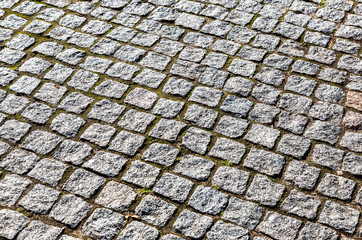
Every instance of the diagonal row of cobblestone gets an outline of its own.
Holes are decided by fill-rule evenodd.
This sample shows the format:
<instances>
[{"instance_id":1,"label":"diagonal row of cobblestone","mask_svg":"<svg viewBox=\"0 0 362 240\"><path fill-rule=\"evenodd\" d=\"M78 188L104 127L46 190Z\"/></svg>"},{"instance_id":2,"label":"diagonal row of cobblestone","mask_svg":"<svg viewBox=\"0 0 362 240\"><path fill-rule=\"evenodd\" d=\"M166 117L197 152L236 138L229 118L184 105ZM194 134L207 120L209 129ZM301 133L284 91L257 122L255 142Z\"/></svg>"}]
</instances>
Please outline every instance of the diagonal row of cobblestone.
<instances>
[{"instance_id":1,"label":"diagonal row of cobblestone","mask_svg":"<svg viewBox=\"0 0 362 240\"><path fill-rule=\"evenodd\" d=\"M362 0L97 0L89 1L65 0L28 1L24 0L0 0L0 239L53 240L97 239L106 240L170 240L193 239L226 240L294 240L349 240L362 238L362 49Z\"/></svg>"}]
</instances>

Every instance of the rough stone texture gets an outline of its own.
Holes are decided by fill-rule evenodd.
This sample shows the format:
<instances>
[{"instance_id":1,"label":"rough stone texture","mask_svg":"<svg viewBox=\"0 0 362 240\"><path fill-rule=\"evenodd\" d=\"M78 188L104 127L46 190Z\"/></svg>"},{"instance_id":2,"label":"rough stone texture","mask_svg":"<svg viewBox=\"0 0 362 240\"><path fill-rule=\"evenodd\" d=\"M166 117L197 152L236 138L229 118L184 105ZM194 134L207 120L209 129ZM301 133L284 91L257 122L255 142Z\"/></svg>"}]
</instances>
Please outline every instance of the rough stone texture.
<instances>
[{"instance_id":1,"label":"rough stone texture","mask_svg":"<svg viewBox=\"0 0 362 240\"><path fill-rule=\"evenodd\" d=\"M243 194L246 189L246 186L250 175L248 172L229 167L228 167L223 166L218 168L214 175L212 179L212 184L219 187L224 190L237 194Z\"/></svg>"},{"instance_id":2,"label":"rough stone texture","mask_svg":"<svg viewBox=\"0 0 362 240\"><path fill-rule=\"evenodd\" d=\"M345 152L338 149L332 148L326 145L319 144L315 146L313 153L312 158L311 158L314 163L330 168L336 171L339 167L345 154Z\"/></svg>"},{"instance_id":3,"label":"rough stone texture","mask_svg":"<svg viewBox=\"0 0 362 240\"><path fill-rule=\"evenodd\" d=\"M289 195L283 202L281 205L282 210L297 215L301 217L305 217L309 219L313 219L316 217L318 208L319 207L321 203L320 201L315 199L311 196L303 193L296 190L292 190Z\"/></svg>"},{"instance_id":4,"label":"rough stone texture","mask_svg":"<svg viewBox=\"0 0 362 240\"><path fill-rule=\"evenodd\" d=\"M246 193L246 198L252 200L256 201L264 205L271 206L275 206L280 199L283 194L285 190L285 188L283 185L276 183L273 182L263 175L257 174L254 178L247 192Z\"/></svg>"},{"instance_id":5,"label":"rough stone texture","mask_svg":"<svg viewBox=\"0 0 362 240\"><path fill-rule=\"evenodd\" d=\"M358 175L362 175L362 167L361 163L362 161L362 157L356 154L352 153L348 153L344 159L343 162L342 166L342 170L348 172L352 174Z\"/></svg>"},{"instance_id":6,"label":"rough stone texture","mask_svg":"<svg viewBox=\"0 0 362 240\"><path fill-rule=\"evenodd\" d=\"M260 149L252 148L247 156L244 161L243 166L271 176L275 175L279 175L283 169L286 160L283 156L266 151Z\"/></svg>"},{"instance_id":7,"label":"rough stone texture","mask_svg":"<svg viewBox=\"0 0 362 240\"><path fill-rule=\"evenodd\" d=\"M143 220L153 225L160 226L165 226L168 221L172 216L176 210L177 208L176 206L158 198L149 195L145 197L144 197L135 210L136 214Z\"/></svg>"},{"instance_id":8,"label":"rough stone texture","mask_svg":"<svg viewBox=\"0 0 362 240\"><path fill-rule=\"evenodd\" d=\"M24 174L33 169L37 162L40 160L38 156L33 153L20 149L15 149L6 156L0 163L0 167L6 170L13 172L17 174Z\"/></svg>"},{"instance_id":9,"label":"rough stone texture","mask_svg":"<svg viewBox=\"0 0 362 240\"><path fill-rule=\"evenodd\" d=\"M258 144L259 144L270 149L274 147L277 138L279 137L280 133L281 132L276 129L266 127L262 125L257 124L253 124L252 127L248 133L246 134L245 139L253 143Z\"/></svg>"},{"instance_id":10,"label":"rough stone texture","mask_svg":"<svg viewBox=\"0 0 362 240\"><path fill-rule=\"evenodd\" d=\"M248 231L244 229L233 224L222 222L224 221L217 221L212 227L210 231L207 232L206 237L211 240L224 239L240 239L245 240L249 238L248 233Z\"/></svg>"},{"instance_id":11,"label":"rough stone texture","mask_svg":"<svg viewBox=\"0 0 362 240\"><path fill-rule=\"evenodd\" d=\"M218 192L218 191L214 189L209 187L205 187L201 185L197 187L193 194L192 194L188 203L188 205L197 210L203 213L212 214L210 215L215 215L219 213L225 208L227 203L228 197L226 194Z\"/></svg>"},{"instance_id":12,"label":"rough stone texture","mask_svg":"<svg viewBox=\"0 0 362 240\"><path fill-rule=\"evenodd\" d=\"M336 143L338 140L338 135L341 131L342 129L341 128L326 122L325 122L317 120L311 125L311 127L306 130L304 134L305 137L315 140L323 141L332 144Z\"/></svg>"},{"instance_id":13,"label":"rough stone texture","mask_svg":"<svg viewBox=\"0 0 362 240\"><path fill-rule=\"evenodd\" d=\"M362 144L362 133L348 132L346 132L343 136L340 142L341 147L345 147L352 151L359 152L359 153L362 152L362 147L361 142Z\"/></svg>"},{"instance_id":14,"label":"rough stone texture","mask_svg":"<svg viewBox=\"0 0 362 240\"><path fill-rule=\"evenodd\" d=\"M120 172L127 161L124 157L119 155L107 152L101 151L97 151L94 156L82 165L84 167L90 169L99 173L107 176L112 177L116 176Z\"/></svg>"},{"instance_id":15,"label":"rough stone texture","mask_svg":"<svg viewBox=\"0 0 362 240\"><path fill-rule=\"evenodd\" d=\"M284 135L279 143L277 150L277 151L300 159L301 158L305 155L309 148L311 144L311 142L309 139L295 135L291 134L288 134Z\"/></svg>"},{"instance_id":16,"label":"rough stone texture","mask_svg":"<svg viewBox=\"0 0 362 240\"><path fill-rule=\"evenodd\" d=\"M61 162L52 159L48 159L47 158L40 160L36 166L28 173L28 177L29 176L38 180L44 182L53 186L56 186L59 182L68 167L67 165Z\"/></svg>"},{"instance_id":17,"label":"rough stone texture","mask_svg":"<svg viewBox=\"0 0 362 240\"><path fill-rule=\"evenodd\" d=\"M117 213L110 210L101 208L95 209L82 228L82 230L86 235L94 237L98 239L110 240L117 234L124 224L126 220L122 214Z\"/></svg>"},{"instance_id":18,"label":"rough stone texture","mask_svg":"<svg viewBox=\"0 0 362 240\"><path fill-rule=\"evenodd\" d=\"M242 157L245 153L246 149L245 145L239 143L225 138L218 138L213 146L210 151L209 154L211 156L223 159L223 160L227 160L234 164L238 164L241 160Z\"/></svg>"},{"instance_id":19,"label":"rough stone texture","mask_svg":"<svg viewBox=\"0 0 362 240\"><path fill-rule=\"evenodd\" d=\"M327 196L336 198L344 200L350 200L352 196L352 193L354 189L356 184L354 181L338 176L327 173L322 179L318 186L317 190L321 193Z\"/></svg>"},{"instance_id":20,"label":"rough stone texture","mask_svg":"<svg viewBox=\"0 0 362 240\"><path fill-rule=\"evenodd\" d=\"M362 201L361 179L362 127L362 62L361 57L362 23L362 0L127 0L94 0L90 1L58 0L29 1L25 0L0 0L0 201L1 209L9 209L1 215L10 216L9 224L1 225L6 220L0 220L0 238L78 240L87 238L128 240L233 239L249 240L334 239L348 240L361 238L361 219L343 209L350 208L360 212ZM13 214L27 217L29 221L24 227L11 219ZM332 214L327 213L329 201L335 201L340 207ZM68 203L61 203L70 193L77 195Z\"/></svg>"},{"instance_id":21,"label":"rough stone texture","mask_svg":"<svg viewBox=\"0 0 362 240\"><path fill-rule=\"evenodd\" d=\"M60 194L60 192L54 189L45 186L40 184L36 184L32 189L26 196L19 201L19 204L27 210L39 214L48 214L51 208L58 198Z\"/></svg>"},{"instance_id":22,"label":"rough stone texture","mask_svg":"<svg viewBox=\"0 0 362 240\"><path fill-rule=\"evenodd\" d=\"M125 173L122 177L122 180L126 182L132 183L139 186L144 187L149 187L153 186L156 181L156 179L160 172L160 169L152 166L152 165L147 164L137 160L133 162L131 166Z\"/></svg>"},{"instance_id":23,"label":"rough stone texture","mask_svg":"<svg viewBox=\"0 0 362 240\"><path fill-rule=\"evenodd\" d=\"M63 230L62 228L44 224L40 221L33 221L24 229L23 229L17 238L22 240L29 239L44 239L55 240L60 235Z\"/></svg>"},{"instance_id":24,"label":"rough stone texture","mask_svg":"<svg viewBox=\"0 0 362 240\"><path fill-rule=\"evenodd\" d=\"M149 148L143 153L142 158L143 160L156 163L167 166L171 166L174 162L175 161L178 154L179 154L180 150L169 145L165 144L154 143L149 146Z\"/></svg>"},{"instance_id":25,"label":"rough stone texture","mask_svg":"<svg viewBox=\"0 0 362 240\"><path fill-rule=\"evenodd\" d=\"M58 150L53 154L53 157L64 162L66 162L71 163L75 165L79 165L83 162L85 158L91 154L92 149L89 145L75 141L69 140L65 140L60 146Z\"/></svg>"},{"instance_id":26,"label":"rough stone texture","mask_svg":"<svg viewBox=\"0 0 362 240\"><path fill-rule=\"evenodd\" d=\"M0 232L0 236L9 239L14 239L14 238L26 225L29 221L27 217L24 215L18 212L12 210L6 209L1 209L0 212L0 224L1 228Z\"/></svg>"},{"instance_id":27,"label":"rough stone texture","mask_svg":"<svg viewBox=\"0 0 362 240\"><path fill-rule=\"evenodd\" d=\"M263 208L254 203L247 201L242 200L238 198L233 197L231 198L230 198L228 206L225 211L222 217L223 219L237 224L245 228L251 229L251 230L255 228L257 226L261 219L263 212Z\"/></svg>"},{"instance_id":28,"label":"rough stone texture","mask_svg":"<svg viewBox=\"0 0 362 240\"><path fill-rule=\"evenodd\" d=\"M128 208L136 198L137 195L135 191L130 187L121 183L115 182L116 181L111 181L107 183L107 184L102 190L98 196L95 201L96 203L105 207L113 209L119 211L126 211Z\"/></svg>"},{"instance_id":29,"label":"rough stone texture","mask_svg":"<svg viewBox=\"0 0 362 240\"><path fill-rule=\"evenodd\" d=\"M206 180L209 176L213 167L214 167L215 163L204 158L199 157L192 155L185 155L176 166L174 170L176 172L195 179L200 180Z\"/></svg>"},{"instance_id":30,"label":"rough stone texture","mask_svg":"<svg viewBox=\"0 0 362 240\"><path fill-rule=\"evenodd\" d=\"M334 228L351 234L355 231L359 216L360 216L360 212L358 210L348 207L344 206L332 201L327 201L320 215L319 221L318 222L325 224Z\"/></svg>"},{"instance_id":31,"label":"rough stone texture","mask_svg":"<svg viewBox=\"0 0 362 240\"><path fill-rule=\"evenodd\" d=\"M165 173L156 184L153 189L153 191L170 199L177 202L185 202L191 189L194 185L194 183L189 180L180 177L169 173Z\"/></svg>"},{"instance_id":32,"label":"rough stone texture","mask_svg":"<svg viewBox=\"0 0 362 240\"><path fill-rule=\"evenodd\" d=\"M67 191L81 196L87 198L89 198L94 195L97 190L105 183L105 179L93 173L81 169L77 169L76 171L72 173L72 174L63 185L63 189Z\"/></svg>"},{"instance_id":33,"label":"rough stone texture","mask_svg":"<svg viewBox=\"0 0 362 240\"><path fill-rule=\"evenodd\" d=\"M155 228L138 221L133 221L127 225L121 232L118 237L117 240L139 239L155 240L158 238L159 234L158 230Z\"/></svg>"},{"instance_id":34,"label":"rough stone texture","mask_svg":"<svg viewBox=\"0 0 362 240\"><path fill-rule=\"evenodd\" d=\"M212 222L212 218L207 216L192 212L186 209L181 212L181 213L178 217L173 225L173 230L176 232L182 233L186 236L194 238L199 238L206 234L207 229L211 226Z\"/></svg>"},{"instance_id":35,"label":"rough stone texture","mask_svg":"<svg viewBox=\"0 0 362 240\"><path fill-rule=\"evenodd\" d=\"M292 182L297 186L300 188L309 189L309 190L314 188L315 184L316 184L321 171L320 169L314 167L307 164L296 160L292 160L294 161L291 161L288 167L285 175L284 178L285 179Z\"/></svg>"},{"instance_id":36,"label":"rough stone texture","mask_svg":"<svg viewBox=\"0 0 362 240\"><path fill-rule=\"evenodd\" d=\"M84 219L91 208L91 205L88 203L79 198L72 195L65 195L57 202L53 208L50 213L50 216L56 220L68 225L73 228L74 228Z\"/></svg>"},{"instance_id":37,"label":"rough stone texture","mask_svg":"<svg viewBox=\"0 0 362 240\"><path fill-rule=\"evenodd\" d=\"M31 182L33 182L28 179L19 176L15 174L7 174L0 182L0 205L5 206L13 206L25 190L31 183Z\"/></svg>"},{"instance_id":38,"label":"rough stone texture","mask_svg":"<svg viewBox=\"0 0 362 240\"><path fill-rule=\"evenodd\" d=\"M322 240L328 240L326 239L336 240L338 239L338 235L337 232L331 229L316 223L307 222L306 224L301 230L299 234L298 240L306 240L312 238L318 238Z\"/></svg>"},{"instance_id":39,"label":"rough stone texture","mask_svg":"<svg viewBox=\"0 0 362 240\"><path fill-rule=\"evenodd\" d=\"M113 140L110 145L109 149L112 150L123 153L130 156L134 156L137 151L142 145L145 139L144 137L139 135L135 134L125 131L121 131ZM108 140L110 139L113 134L109 136Z\"/></svg>"},{"instance_id":40,"label":"rough stone texture","mask_svg":"<svg viewBox=\"0 0 362 240\"><path fill-rule=\"evenodd\" d=\"M301 221L298 220L294 218L279 214L280 213L272 212L268 212L265 217L263 221L257 228L259 231L276 239L282 239L291 240L296 238L297 232L299 229L301 225Z\"/></svg>"},{"instance_id":41,"label":"rough stone texture","mask_svg":"<svg viewBox=\"0 0 362 240\"><path fill-rule=\"evenodd\" d=\"M201 154L205 154L207 149L207 147L211 140L211 134L203 130L196 128L192 127L187 130L186 134L182 137L182 145L194 152Z\"/></svg>"}]
</instances>

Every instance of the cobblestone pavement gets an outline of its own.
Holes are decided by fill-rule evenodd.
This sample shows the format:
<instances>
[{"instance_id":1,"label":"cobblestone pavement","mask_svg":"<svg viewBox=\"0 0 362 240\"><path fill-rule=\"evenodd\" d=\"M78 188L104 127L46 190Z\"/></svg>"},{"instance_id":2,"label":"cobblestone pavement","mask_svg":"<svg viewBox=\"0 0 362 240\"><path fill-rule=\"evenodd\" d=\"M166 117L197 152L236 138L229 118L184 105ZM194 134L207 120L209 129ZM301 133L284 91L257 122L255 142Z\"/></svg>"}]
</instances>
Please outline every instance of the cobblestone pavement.
<instances>
[{"instance_id":1,"label":"cobblestone pavement","mask_svg":"<svg viewBox=\"0 0 362 240\"><path fill-rule=\"evenodd\" d=\"M0 239L41 240L110 239L125 240L179 240L183 239L242 240L339 240L362 239L362 49L362 0L99 0L94 1L52 0L34 1L0 0L0 235Z\"/></svg>"}]
</instances>

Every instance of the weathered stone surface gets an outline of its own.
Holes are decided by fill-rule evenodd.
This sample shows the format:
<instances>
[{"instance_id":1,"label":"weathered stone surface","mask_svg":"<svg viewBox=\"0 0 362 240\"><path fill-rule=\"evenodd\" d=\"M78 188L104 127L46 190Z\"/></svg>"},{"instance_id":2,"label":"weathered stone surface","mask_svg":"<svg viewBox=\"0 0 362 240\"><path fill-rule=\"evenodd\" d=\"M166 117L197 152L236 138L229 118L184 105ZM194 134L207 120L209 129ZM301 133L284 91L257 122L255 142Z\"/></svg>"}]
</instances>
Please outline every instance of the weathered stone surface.
<instances>
[{"instance_id":1,"label":"weathered stone surface","mask_svg":"<svg viewBox=\"0 0 362 240\"><path fill-rule=\"evenodd\" d=\"M55 240L60 235L63 230L63 228L47 225L39 221L32 221L27 227L23 229L17 238L22 240L29 239L44 239Z\"/></svg>"},{"instance_id":2,"label":"weathered stone surface","mask_svg":"<svg viewBox=\"0 0 362 240\"><path fill-rule=\"evenodd\" d=\"M24 215L15 211L7 209L1 209L0 212L0 224L1 228L0 232L0 236L9 239L14 239L17 234L26 226L29 221L27 217Z\"/></svg>"},{"instance_id":3,"label":"weathered stone surface","mask_svg":"<svg viewBox=\"0 0 362 240\"><path fill-rule=\"evenodd\" d=\"M313 162L326 167L330 168L336 171L339 167L345 154L345 152L338 149L332 148L326 145L319 144L314 147L312 158L311 158Z\"/></svg>"},{"instance_id":4,"label":"weathered stone surface","mask_svg":"<svg viewBox=\"0 0 362 240\"><path fill-rule=\"evenodd\" d=\"M338 240L361 239L362 231L359 213L362 202L361 178L362 128L362 66L360 42L362 38L362 0L147 0L94 0L90 1L58 0L31 1L25 0L0 0L0 184L0 209L9 209L0 213L0 239L79 240L83 238L129 240L170 240L195 239L226 240L306 239Z\"/></svg>"},{"instance_id":5,"label":"weathered stone surface","mask_svg":"<svg viewBox=\"0 0 362 240\"><path fill-rule=\"evenodd\" d=\"M350 200L352 196L352 193L356 185L356 183L352 180L338 176L327 173L322 179L318 186L317 191L327 196L336 198L344 200Z\"/></svg>"},{"instance_id":6,"label":"weathered stone surface","mask_svg":"<svg viewBox=\"0 0 362 240\"><path fill-rule=\"evenodd\" d=\"M24 174L33 169L36 164L40 159L38 156L33 153L20 149L15 149L6 156L0 163L0 167L9 171L13 172L17 174Z\"/></svg>"},{"instance_id":7,"label":"weathered stone surface","mask_svg":"<svg viewBox=\"0 0 362 240\"><path fill-rule=\"evenodd\" d=\"M19 204L27 210L39 214L45 214L49 213L50 210L58 198L60 194L60 192L54 189L45 186L40 184L36 184L28 194L19 201Z\"/></svg>"},{"instance_id":8,"label":"weathered stone surface","mask_svg":"<svg viewBox=\"0 0 362 240\"><path fill-rule=\"evenodd\" d=\"M121 170L127 161L123 156L107 152L101 151L97 151L94 156L82 165L84 167L90 169L99 173L107 176L112 177L116 176Z\"/></svg>"},{"instance_id":9,"label":"weathered stone surface","mask_svg":"<svg viewBox=\"0 0 362 240\"><path fill-rule=\"evenodd\" d=\"M179 154L180 150L169 145L165 144L154 143L150 145L150 147L142 154L142 159L147 161L156 163L167 166L171 166L174 162L175 161L178 154Z\"/></svg>"},{"instance_id":10,"label":"weathered stone surface","mask_svg":"<svg viewBox=\"0 0 362 240\"><path fill-rule=\"evenodd\" d=\"M294 218L279 214L280 213L272 212L267 212L267 214L263 221L257 228L260 231L265 234L277 239L285 239L290 240L295 239L298 231L301 225L301 221L298 220Z\"/></svg>"},{"instance_id":11,"label":"weathered stone surface","mask_svg":"<svg viewBox=\"0 0 362 240\"><path fill-rule=\"evenodd\" d=\"M181 213L178 217L173 225L173 230L176 232L182 233L186 236L194 238L199 238L205 235L207 229L211 226L212 222L212 218L207 216L192 212L186 209L181 212Z\"/></svg>"},{"instance_id":12,"label":"weathered stone surface","mask_svg":"<svg viewBox=\"0 0 362 240\"><path fill-rule=\"evenodd\" d=\"M112 211L108 209L100 208L96 208L87 220L82 228L82 230L86 235L90 236L95 237L99 239L109 240L116 236L119 231L125 223L126 219L123 215Z\"/></svg>"},{"instance_id":13,"label":"weathered stone surface","mask_svg":"<svg viewBox=\"0 0 362 240\"><path fill-rule=\"evenodd\" d=\"M84 219L91 208L91 205L88 203L79 198L72 195L65 195L57 202L53 208L50 213L50 216L56 220L61 222L64 224L68 225L72 228L74 228Z\"/></svg>"},{"instance_id":14,"label":"weathered stone surface","mask_svg":"<svg viewBox=\"0 0 362 240\"><path fill-rule=\"evenodd\" d=\"M134 156L139 148L141 147L144 142L145 138L142 136L125 131L122 131L114 138L109 147L110 150L115 150L115 151L123 153L130 156ZM113 134L113 133L109 136L108 140L110 139Z\"/></svg>"},{"instance_id":15,"label":"weathered stone surface","mask_svg":"<svg viewBox=\"0 0 362 240\"><path fill-rule=\"evenodd\" d=\"M200 185L196 189L193 194L192 194L188 203L188 205L197 210L203 213L214 215L218 214L219 213L225 208L227 203L228 197L226 194L218 192L218 191L212 188Z\"/></svg>"},{"instance_id":16,"label":"weathered stone surface","mask_svg":"<svg viewBox=\"0 0 362 240\"><path fill-rule=\"evenodd\" d=\"M14 206L16 202L25 190L31 183L31 181L30 180L19 176L15 174L7 174L0 182L0 205L11 207L9 206Z\"/></svg>"},{"instance_id":17,"label":"weathered stone surface","mask_svg":"<svg viewBox=\"0 0 362 240\"><path fill-rule=\"evenodd\" d=\"M248 233L248 231L241 227L239 227L233 224L222 222L224 221L217 221L212 227L210 231L207 232L206 237L211 240L222 239L247 239L249 238Z\"/></svg>"},{"instance_id":18,"label":"weathered stone surface","mask_svg":"<svg viewBox=\"0 0 362 240\"><path fill-rule=\"evenodd\" d=\"M263 208L254 203L247 201L242 200L238 198L233 197L231 198L230 198L228 206L225 211L222 217L223 219L237 224L245 228L252 229L253 229L257 226L261 219L263 212Z\"/></svg>"},{"instance_id":19,"label":"weathered stone surface","mask_svg":"<svg viewBox=\"0 0 362 240\"><path fill-rule=\"evenodd\" d=\"M152 166L152 165L147 164L137 160L133 161L131 166L122 177L122 180L126 182L132 183L139 186L144 187L148 187L148 188L154 185L156 181L156 179L160 172L160 169Z\"/></svg>"},{"instance_id":20,"label":"weathered stone surface","mask_svg":"<svg viewBox=\"0 0 362 240\"><path fill-rule=\"evenodd\" d=\"M121 232L118 237L117 240L124 240L142 238L151 240L155 240L158 238L159 234L158 230L155 228L138 221L133 221L127 225Z\"/></svg>"},{"instance_id":21,"label":"weathered stone surface","mask_svg":"<svg viewBox=\"0 0 362 240\"><path fill-rule=\"evenodd\" d=\"M237 194L243 194L246 189L246 188L250 175L248 172L229 167L228 167L223 166L218 168L214 175L212 179L212 184L219 187L224 190Z\"/></svg>"},{"instance_id":22,"label":"weathered stone surface","mask_svg":"<svg viewBox=\"0 0 362 240\"><path fill-rule=\"evenodd\" d=\"M143 220L153 225L160 226L165 226L168 221L172 216L175 212L177 208L176 206L158 198L149 195L145 197L144 197L140 203L136 208L135 211L138 216Z\"/></svg>"},{"instance_id":23,"label":"weathered stone surface","mask_svg":"<svg viewBox=\"0 0 362 240\"><path fill-rule=\"evenodd\" d=\"M281 205L281 207L284 211L297 215L301 217L305 217L309 219L314 219L317 215L318 207L320 206L321 202L310 196L296 190L292 190L288 197L285 199Z\"/></svg>"},{"instance_id":24,"label":"weathered stone surface","mask_svg":"<svg viewBox=\"0 0 362 240\"><path fill-rule=\"evenodd\" d=\"M176 166L174 170L176 172L195 179L200 180L206 180L209 176L211 172L211 169L215 166L214 162L211 161L204 158L199 157L192 155L186 155L181 158L180 161Z\"/></svg>"},{"instance_id":25,"label":"weathered stone surface","mask_svg":"<svg viewBox=\"0 0 362 240\"><path fill-rule=\"evenodd\" d=\"M47 158L40 160L36 166L28 173L28 177L29 176L38 180L42 182L44 182L53 186L55 186L58 184L62 177L68 167L67 165L61 162L52 159L48 159Z\"/></svg>"},{"instance_id":26,"label":"weathered stone surface","mask_svg":"<svg viewBox=\"0 0 362 240\"><path fill-rule=\"evenodd\" d=\"M63 185L63 190L79 195L86 198L89 198L94 195L101 186L105 183L105 179L104 178L97 175L88 171L80 169L75 170L72 174Z\"/></svg>"},{"instance_id":27,"label":"weathered stone surface","mask_svg":"<svg viewBox=\"0 0 362 240\"><path fill-rule=\"evenodd\" d=\"M129 207L136 198L137 196L136 192L130 187L121 183L119 183L115 181L109 181L97 197L95 201L95 203L96 203L105 207L113 209L119 211L123 211L121 212L127 211Z\"/></svg>"},{"instance_id":28,"label":"weathered stone surface","mask_svg":"<svg viewBox=\"0 0 362 240\"><path fill-rule=\"evenodd\" d=\"M257 174L254 178L251 184L246 193L246 197L247 199L256 201L264 205L269 206L275 206L280 199L283 194L285 190L285 187L281 184L275 183L273 182L263 175Z\"/></svg>"},{"instance_id":29,"label":"weathered stone surface","mask_svg":"<svg viewBox=\"0 0 362 240\"><path fill-rule=\"evenodd\" d=\"M279 175L283 169L285 162L286 161L284 157L280 155L260 149L252 148L247 156L244 161L243 166L249 168L250 168L259 172L267 174L271 176L275 175Z\"/></svg>"},{"instance_id":30,"label":"weathered stone surface","mask_svg":"<svg viewBox=\"0 0 362 240\"><path fill-rule=\"evenodd\" d=\"M338 239L338 235L337 232L331 229L316 223L307 222L300 232L298 239L299 240L306 240L312 238L318 237L320 239L325 240L329 239L333 240L337 240Z\"/></svg>"},{"instance_id":31,"label":"weathered stone surface","mask_svg":"<svg viewBox=\"0 0 362 240\"><path fill-rule=\"evenodd\" d=\"M177 202L183 202L186 200L191 189L194 185L195 184L191 181L173 174L167 173L165 173L156 184L153 189L153 191L157 193L173 200Z\"/></svg>"},{"instance_id":32,"label":"weathered stone surface","mask_svg":"<svg viewBox=\"0 0 362 240\"><path fill-rule=\"evenodd\" d=\"M320 215L319 221L318 222L325 224L334 228L351 234L355 231L359 216L360 216L360 212L358 210L348 207L344 206L332 201L327 201Z\"/></svg>"},{"instance_id":33,"label":"weathered stone surface","mask_svg":"<svg viewBox=\"0 0 362 240\"><path fill-rule=\"evenodd\" d=\"M319 169L309 165L303 162L295 160L291 161L287 169L284 179L293 182L297 187L302 188L310 190L314 188L315 184L316 184L321 171Z\"/></svg>"},{"instance_id":34,"label":"weathered stone surface","mask_svg":"<svg viewBox=\"0 0 362 240\"><path fill-rule=\"evenodd\" d=\"M264 125L257 124L253 124L249 132L246 134L245 139L253 143L258 144L259 144L270 149L274 147L276 141L280 134L279 130L263 126Z\"/></svg>"}]
</instances>

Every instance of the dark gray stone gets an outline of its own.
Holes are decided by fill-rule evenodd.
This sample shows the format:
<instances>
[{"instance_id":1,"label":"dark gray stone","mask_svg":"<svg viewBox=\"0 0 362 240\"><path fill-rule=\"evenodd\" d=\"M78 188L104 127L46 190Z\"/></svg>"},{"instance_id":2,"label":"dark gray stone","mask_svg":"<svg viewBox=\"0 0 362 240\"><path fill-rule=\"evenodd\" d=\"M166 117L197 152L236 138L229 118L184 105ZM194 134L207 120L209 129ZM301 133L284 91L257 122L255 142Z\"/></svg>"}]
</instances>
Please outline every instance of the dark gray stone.
<instances>
[{"instance_id":1,"label":"dark gray stone","mask_svg":"<svg viewBox=\"0 0 362 240\"><path fill-rule=\"evenodd\" d=\"M79 198L72 195L64 195L55 205L50 213L50 217L51 217L60 222L64 224L68 225L72 228L74 228L84 219L91 208L91 205L83 200Z\"/></svg>"},{"instance_id":2,"label":"dark gray stone","mask_svg":"<svg viewBox=\"0 0 362 240\"><path fill-rule=\"evenodd\" d=\"M279 214L280 213L273 212L269 211L271 212L267 212L267 214L263 221L256 229L263 233L276 239L280 239L291 240L296 238L297 234L298 231L301 226L302 222L301 221L291 217Z\"/></svg>"},{"instance_id":3,"label":"dark gray stone","mask_svg":"<svg viewBox=\"0 0 362 240\"><path fill-rule=\"evenodd\" d=\"M56 186L62 178L64 174L68 167L68 166L61 162L52 159L47 158L40 160L38 163L27 175L31 177L42 182L44 182L53 186Z\"/></svg>"},{"instance_id":4,"label":"dark gray stone","mask_svg":"<svg viewBox=\"0 0 362 240\"><path fill-rule=\"evenodd\" d=\"M159 175L160 171L160 169L153 166L149 164L144 163L138 160L136 160L131 163L131 166L125 173L122 177L122 180L143 187L147 187L147 188L151 187L155 184L157 176Z\"/></svg>"},{"instance_id":5,"label":"dark gray stone","mask_svg":"<svg viewBox=\"0 0 362 240\"><path fill-rule=\"evenodd\" d=\"M243 166L246 167L250 168L259 172L267 174L271 176L275 175L279 175L283 169L286 159L282 156L274 153L259 149L253 148L252 148L247 156L244 161Z\"/></svg>"},{"instance_id":6,"label":"dark gray stone","mask_svg":"<svg viewBox=\"0 0 362 240\"><path fill-rule=\"evenodd\" d=\"M250 176L250 173L230 167L222 166L217 169L212 179L212 184L217 186L224 190L240 195L243 194L246 189L247 184Z\"/></svg>"},{"instance_id":7,"label":"dark gray stone","mask_svg":"<svg viewBox=\"0 0 362 240\"><path fill-rule=\"evenodd\" d=\"M240 199L235 197L231 197L227 208L222 216L222 219L235 223L245 228L247 228L251 230L255 229L255 228L259 223L263 214L263 208L254 203Z\"/></svg>"},{"instance_id":8,"label":"dark gray stone","mask_svg":"<svg viewBox=\"0 0 362 240\"><path fill-rule=\"evenodd\" d=\"M228 198L227 194L222 193L210 187L205 187L201 185L200 184L195 190L193 194L192 194L188 203L188 205L197 210L200 212L207 214L215 215L219 213L224 210L227 204Z\"/></svg>"},{"instance_id":9,"label":"dark gray stone","mask_svg":"<svg viewBox=\"0 0 362 240\"><path fill-rule=\"evenodd\" d=\"M246 193L246 198L249 200L253 200L267 206L275 206L281 198L285 190L285 187L281 184L276 183L271 181L265 176L258 174L254 177L254 178L247 192Z\"/></svg>"},{"instance_id":10,"label":"dark gray stone","mask_svg":"<svg viewBox=\"0 0 362 240\"><path fill-rule=\"evenodd\" d=\"M38 214L45 214L49 213L50 210L60 195L60 192L54 189L45 186L40 184L36 184L28 194L19 201L19 205L23 207L27 210Z\"/></svg>"},{"instance_id":11,"label":"dark gray stone","mask_svg":"<svg viewBox=\"0 0 362 240\"><path fill-rule=\"evenodd\" d=\"M360 215L359 211L353 208L348 207L341 205L338 203L328 200L325 205L320 215L318 222L325 224L334 228L348 233L353 234L356 229L356 227L358 223L358 219Z\"/></svg>"},{"instance_id":12,"label":"dark gray stone","mask_svg":"<svg viewBox=\"0 0 362 240\"><path fill-rule=\"evenodd\" d=\"M216 165L211 161L204 158L199 157L192 155L186 155L181 158L179 163L176 166L174 170L177 173L193 178L197 180L206 180L210 175L212 168Z\"/></svg>"},{"instance_id":13,"label":"dark gray stone","mask_svg":"<svg viewBox=\"0 0 362 240\"><path fill-rule=\"evenodd\" d=\"M303 193L296 190L292 190L289 195L283 202L281 205L281 209L289 213L291 213L299 216L300 217L305 217L309 219L314 219L316 218L318 209L321 204L322 203L318 200L317 200L311 196Z\"/></svg>"},{"instance_id":14,"label":"dark gray stone","mask_svg":"<svg viewBox=\"0 0 362 240\"><path fill-rule=\"evenodd\" d=\"M195 184L191 181L173 174L168 173L164 173L156 184L153 189L154 192L159 194L174 201L182 203L185 202L188 196L190 191L194 185Z\"/></svg>"},{"instance_id":15,"label":"dark gray stone","mask_svg":"<svg viewBox=\"0 0 362 240\"><path fill-rule=\"evenodd\" d=\"M144 197L137 207L136 206L135 212L141 219L153 225L160 226L165 226L166 224L173 215L177 209L178 208L174 205L165 201L150 195L146 195L148 196Z\"/></svg>"},{"instance_id":16,"label":"dark gray stone","mask_svg":"<svg viewBox=\"0 0 362 240\"><path fill-rule=\"evenodd\" d=\"M173 225L173 230L176 232L182 233L186 236L193 238L200 238L206 234L207 229L211 226L213 221L211 217L206 216L196 213L190 211L186 209L181 212L181 213L178 217Z\"/></svg>"},{"instance_id":17,"label":"dark gray stone","mask_svg":"<svg viewBox=\"0 0 362 240\"><path fill-rule=\"evenodd\" d=\"M109 240L115 237L125 223L126 219L123 215L104 208L96 208L87 220L81 230L87 235L99 239L105 240Z\"/></svg>"}]
</instances>

